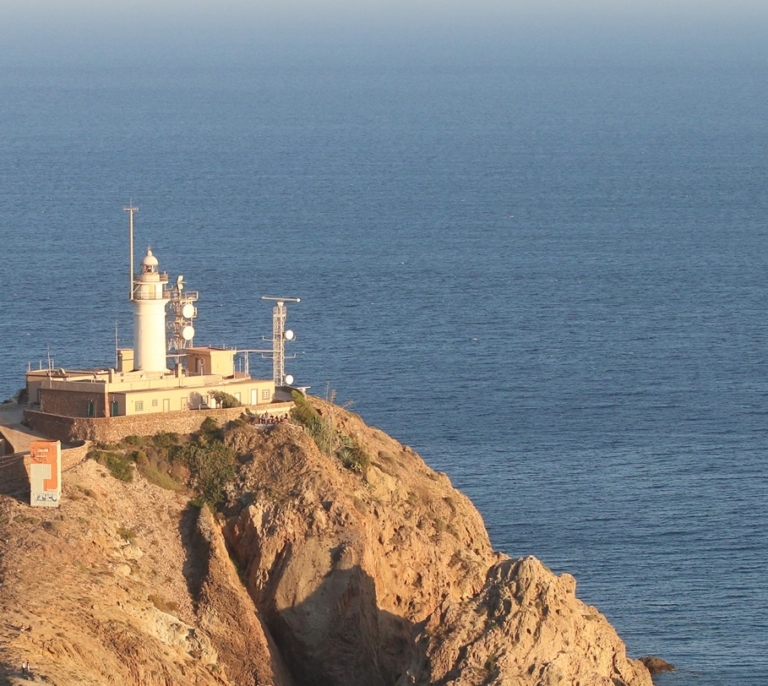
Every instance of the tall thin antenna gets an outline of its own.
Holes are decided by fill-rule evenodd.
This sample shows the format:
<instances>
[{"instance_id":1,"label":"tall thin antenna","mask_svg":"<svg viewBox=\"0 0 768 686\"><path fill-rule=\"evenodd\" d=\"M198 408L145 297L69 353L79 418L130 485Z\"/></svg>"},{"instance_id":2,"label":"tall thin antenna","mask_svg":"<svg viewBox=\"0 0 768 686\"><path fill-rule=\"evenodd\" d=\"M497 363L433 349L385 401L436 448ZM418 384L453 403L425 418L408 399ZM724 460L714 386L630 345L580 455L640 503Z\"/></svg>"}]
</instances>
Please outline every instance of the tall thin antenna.
<instances>
[{"instance_id":1,"label":"tall thin antenna","mask_svg":"<svg viewBox=\"0 0 768 686\"><path fill-rule=\"evenodd\" d=\"M119 347L118 328L118 324L116 321L115 326L115 369L117 369L119 365Z\"/></svg>"},{"instance_id":2,"label":"tall thin antenna","mask_svg":"<svg viewBox=\"0 0 768 686\"><path fill-rule=\"evenodd\" d=\"M133 244L134 238L134 231L133 224L134 212L136 212L140 209L132 204L132 199L129 206L123 207L124 211L129 212L129 264L130 268L129 295L129 300L134 300L134 248Z\"/></svg>"}]
</instances>

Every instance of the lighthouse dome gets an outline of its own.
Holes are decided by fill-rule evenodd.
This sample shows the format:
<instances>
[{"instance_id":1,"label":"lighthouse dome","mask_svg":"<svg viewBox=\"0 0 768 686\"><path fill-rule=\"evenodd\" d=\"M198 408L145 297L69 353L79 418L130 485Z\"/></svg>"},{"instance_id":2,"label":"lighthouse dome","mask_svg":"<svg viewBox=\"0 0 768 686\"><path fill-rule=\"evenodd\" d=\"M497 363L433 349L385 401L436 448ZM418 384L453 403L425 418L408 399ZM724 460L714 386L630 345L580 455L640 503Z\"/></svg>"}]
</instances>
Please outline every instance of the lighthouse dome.
<instances>
[{"instance_id":1,"label":"lighthouse dome","mask_svg":"<svg viewBox=\"0 0 768 686\"><path fill-rule=\"evenodd\" d=\"M146 255L143 259L141 264L144 272L155 272L159 264L157 258L153 254L150 248L148 248Z\"/></svg>"}]
</instances>

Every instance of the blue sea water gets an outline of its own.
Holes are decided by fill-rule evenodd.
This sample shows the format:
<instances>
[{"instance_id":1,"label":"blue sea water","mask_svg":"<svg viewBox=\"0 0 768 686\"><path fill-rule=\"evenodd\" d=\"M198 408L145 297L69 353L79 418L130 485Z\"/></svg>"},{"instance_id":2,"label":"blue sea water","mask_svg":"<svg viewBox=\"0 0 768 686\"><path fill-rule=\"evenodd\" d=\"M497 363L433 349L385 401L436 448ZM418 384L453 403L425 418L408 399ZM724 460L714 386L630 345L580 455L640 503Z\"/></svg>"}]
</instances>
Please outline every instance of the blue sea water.
<instances>
[{"instance_id":1,"label":"blue sea water","mask_svg":"<svg viewBox=\"0 0 768 686\"><path fill-rule=\"evenodd\" d=\"M469 495L483 514L495 546L512 556L535 554L556 571L575 574L580 596L609 616L633 655L658 654L680 668L657 681L667 686L768 684L768 517L766 313L768 298L768 88L766 51L707 54L700 52L537 53L487 48L460 54L422 51L408 57L384 52L272 55L256 50L234 59L194 60L183 55L42 62L5 59L0 79L0 396L9 396L22 384L24 369L52 355L58 368L113 364L116 326L122 344L131 341L124 204L137 203L137 244L151 244L164 270L184 274L189 287L200 291L197 342L259 348L272 323L262 295L301 296L302 303L289 306L289 324L298 334L287 369L321 396L333 389L368 421L407 443Z\"/></svg>"}]
</instances>

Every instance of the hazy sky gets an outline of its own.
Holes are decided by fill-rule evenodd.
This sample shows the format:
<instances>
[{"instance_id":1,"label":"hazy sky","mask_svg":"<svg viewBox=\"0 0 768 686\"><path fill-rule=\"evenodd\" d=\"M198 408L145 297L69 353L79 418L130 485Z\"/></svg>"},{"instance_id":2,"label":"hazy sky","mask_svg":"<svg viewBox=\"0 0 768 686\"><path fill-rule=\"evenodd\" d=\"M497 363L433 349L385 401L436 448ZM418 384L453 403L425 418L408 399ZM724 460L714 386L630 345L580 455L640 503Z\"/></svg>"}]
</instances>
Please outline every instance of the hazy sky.
<instances>
[{"instance_id":1,"label":"hazy sky","mask_svg":"<svg viewBox=\"0 0 768 686\"><path fill-rule=\"evenodd\" d=\"M0 54L12 51L17 57L38 52L53 54L70 50L126 49L138 46L153 48L172 45L192 48L219 45L231 47L257 41L301 45L383 42L398 39L416 43L435 40L482 39L486 36L512 40L564 41L633 40L699 41L720 43L763 40L768 23L768 0L247 0L0 0Z\"/></svg>"}]
</instances>

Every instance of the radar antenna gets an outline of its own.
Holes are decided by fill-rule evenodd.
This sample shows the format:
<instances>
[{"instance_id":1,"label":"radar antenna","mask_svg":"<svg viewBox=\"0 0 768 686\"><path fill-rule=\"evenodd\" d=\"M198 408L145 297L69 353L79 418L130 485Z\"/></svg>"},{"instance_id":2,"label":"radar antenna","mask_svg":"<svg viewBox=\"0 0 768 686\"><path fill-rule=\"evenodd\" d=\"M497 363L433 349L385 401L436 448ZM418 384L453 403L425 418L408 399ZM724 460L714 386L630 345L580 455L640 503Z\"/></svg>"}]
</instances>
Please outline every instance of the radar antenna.
<instances>
[{"instance_id":1,"label":"radar antenna","mask_svg":"<svg viewBox=\"0 0 768 686\"><path fill-rule=\"evenodd\" d=\"M170 295L169 306L172 318L168 323L168 328L170 335L168 341L168 352L178 351L193 347L193 342L195 331L193 324L198 313L194 303L199 299L199 293L195 291L185 290L184 275L178 275L175 286L168 289Z\"/></svg>"}]
</instances>

